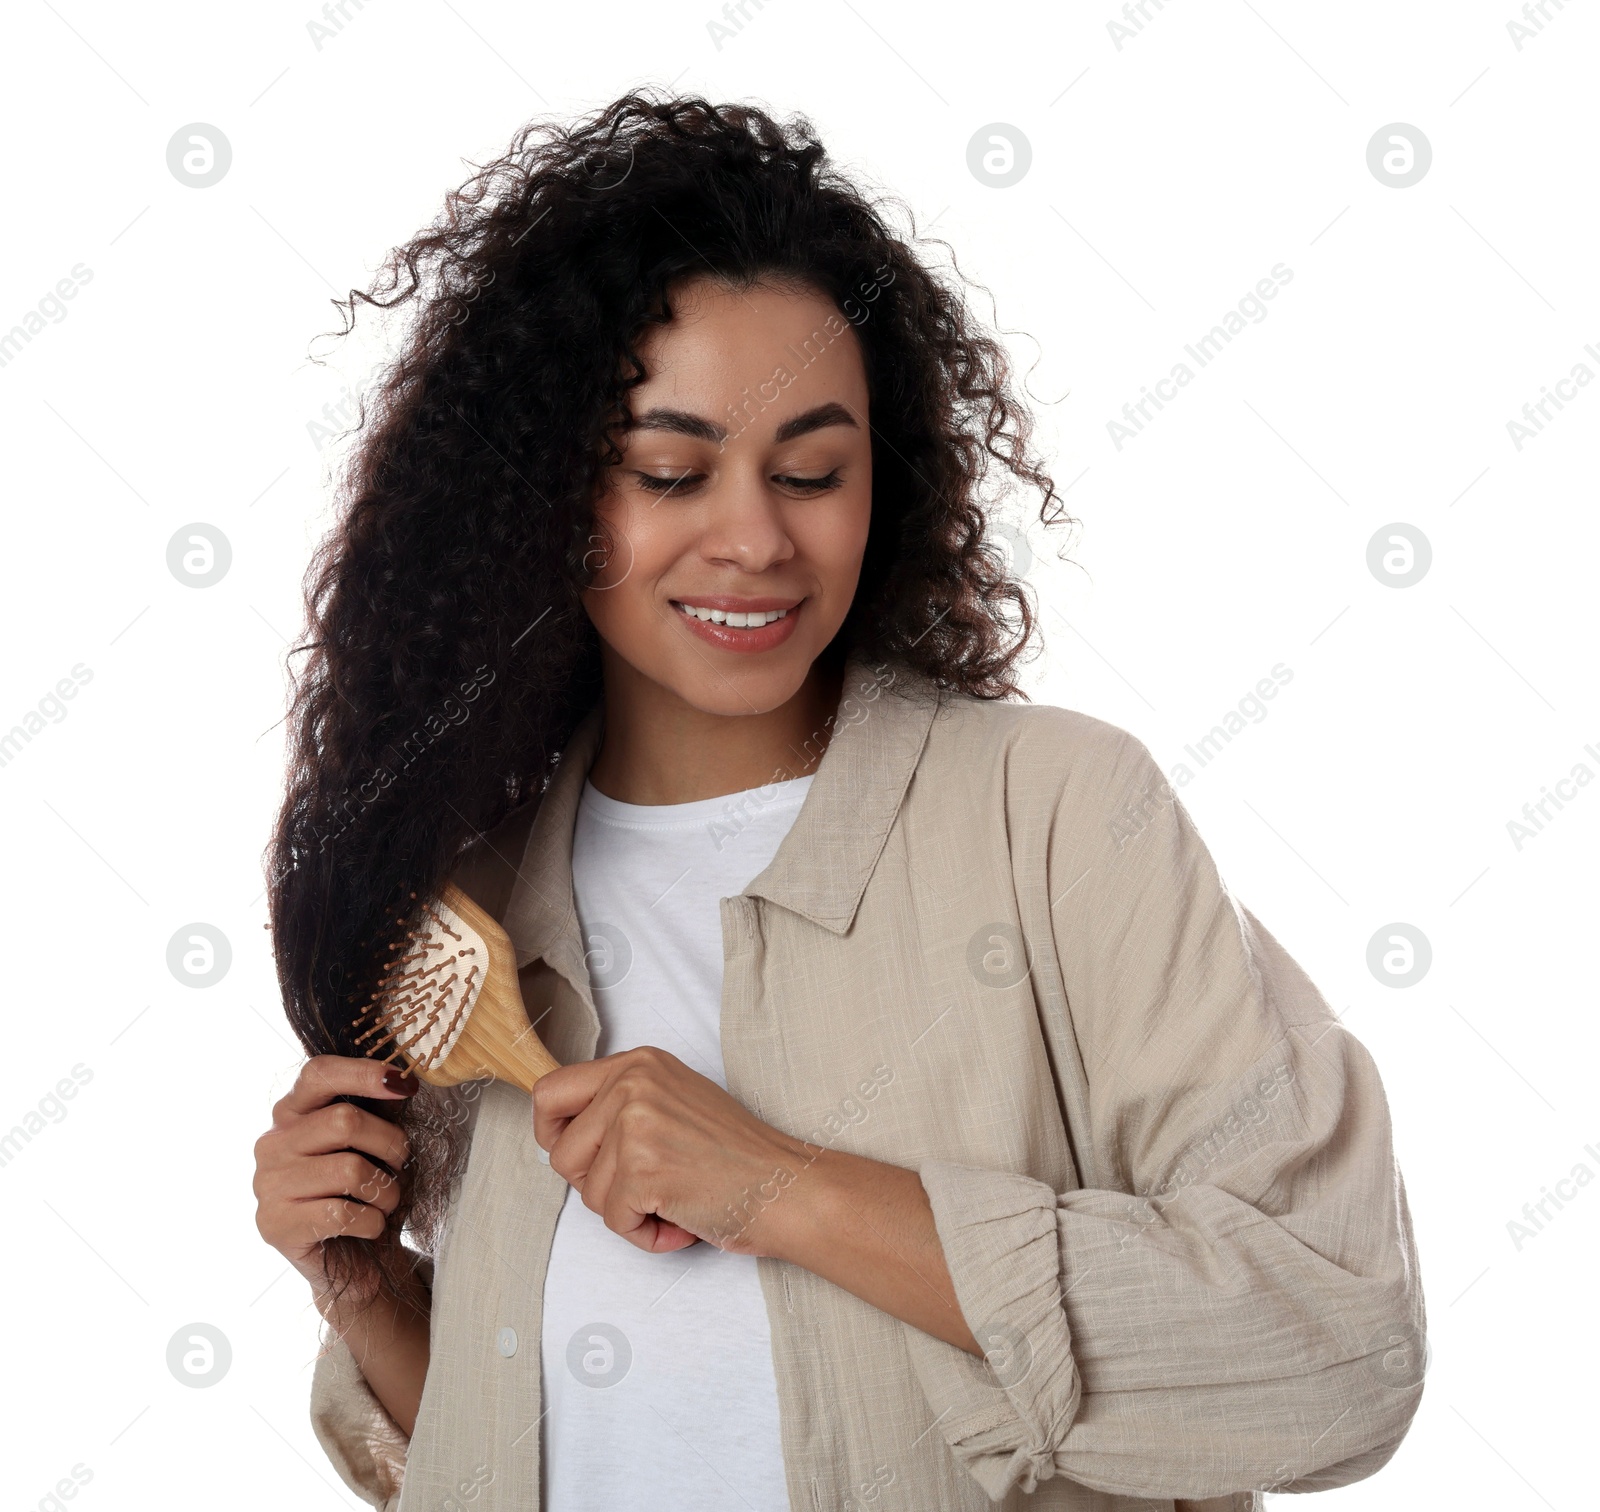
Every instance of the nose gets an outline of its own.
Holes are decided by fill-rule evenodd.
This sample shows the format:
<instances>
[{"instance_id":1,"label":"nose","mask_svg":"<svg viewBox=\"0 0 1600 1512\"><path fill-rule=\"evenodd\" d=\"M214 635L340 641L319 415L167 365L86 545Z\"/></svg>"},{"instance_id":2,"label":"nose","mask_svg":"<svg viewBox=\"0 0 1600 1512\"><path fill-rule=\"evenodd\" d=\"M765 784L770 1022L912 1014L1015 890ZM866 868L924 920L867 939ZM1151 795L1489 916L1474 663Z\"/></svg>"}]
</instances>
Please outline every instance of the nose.
<instances>
[{"instance_id":1,"label":"nose","mask_svg":"<svg viewBox=\"0 0 1600 1512\"><path fill-rule=\"evenodd\" d=\"M719 566L727 566L755 575L792 558L796 550L786 528L780 500L762 486L760 480L731 480L713 497L700 543L700 552L704 561Z\"/></svg>"}]
</instances>

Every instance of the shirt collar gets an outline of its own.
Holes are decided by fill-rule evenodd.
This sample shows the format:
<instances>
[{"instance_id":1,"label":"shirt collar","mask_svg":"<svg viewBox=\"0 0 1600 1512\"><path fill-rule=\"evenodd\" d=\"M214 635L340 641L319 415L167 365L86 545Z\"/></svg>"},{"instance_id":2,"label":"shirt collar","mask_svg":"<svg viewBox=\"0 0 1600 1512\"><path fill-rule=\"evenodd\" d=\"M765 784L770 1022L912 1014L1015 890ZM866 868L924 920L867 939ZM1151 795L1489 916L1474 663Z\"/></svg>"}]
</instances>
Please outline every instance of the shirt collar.
<instances>
[{"instance_id":1,"label":"shirt collar","mask_svg":"<svg viewBox=\"0 0 1600 1512\"><path fill-rule=\"evenodd\" d=\"M747 886L746 894L764 898L840 935L847 932L885 843L923 749L939 700L937 689L905 667L867 661L853 654L847 661L833 733L799 815L768 867Z\"/></svg>"},{"instance_id":2,"label":"shirt collar","mask_svg":"<svg viewBox=\"0 0 1600 1512\"><path fill-rule=\"evenodd\" d=\"M940 701L938 689L903 665L870 661L853 652L846 660L842 692L830 739L801 810L770 864L748 885L746 892L792 911L837 935L848 931L917 764ZM599 747L602 709L598 704L577 724L536 811L503 923L520 967L540 957L576 984L587 980L583 946L573 903L571 843L584 783Z\"/></svg>"}]
</instances>

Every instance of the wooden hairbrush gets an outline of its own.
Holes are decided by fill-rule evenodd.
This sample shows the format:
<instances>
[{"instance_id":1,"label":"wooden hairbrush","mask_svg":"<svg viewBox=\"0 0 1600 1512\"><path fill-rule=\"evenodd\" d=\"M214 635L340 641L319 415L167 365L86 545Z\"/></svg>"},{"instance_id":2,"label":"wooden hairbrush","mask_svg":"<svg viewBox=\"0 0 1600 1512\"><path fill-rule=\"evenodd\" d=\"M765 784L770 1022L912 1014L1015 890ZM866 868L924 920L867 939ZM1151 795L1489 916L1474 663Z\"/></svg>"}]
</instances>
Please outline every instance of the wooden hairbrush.
<instances>
[{"instance_id":1,"label":"wooden hairbrush","mask_svg":"<svg viewBox=\"0 0 1600 1512\"><path fill-rule=\"evenodd\" d=\"M381 978L353 1027L370 1024L355 1042L372 1041L362 1053L392 1062L432 1085L449 1086L486 1077L507 1082L531 1093L535 1081L559 1065L529 1024L518 981L514 948L499 923L453 883L445 882L437 900L421 904L389 951L395 956L381 965Z\"/></svg>"}]
</instances>

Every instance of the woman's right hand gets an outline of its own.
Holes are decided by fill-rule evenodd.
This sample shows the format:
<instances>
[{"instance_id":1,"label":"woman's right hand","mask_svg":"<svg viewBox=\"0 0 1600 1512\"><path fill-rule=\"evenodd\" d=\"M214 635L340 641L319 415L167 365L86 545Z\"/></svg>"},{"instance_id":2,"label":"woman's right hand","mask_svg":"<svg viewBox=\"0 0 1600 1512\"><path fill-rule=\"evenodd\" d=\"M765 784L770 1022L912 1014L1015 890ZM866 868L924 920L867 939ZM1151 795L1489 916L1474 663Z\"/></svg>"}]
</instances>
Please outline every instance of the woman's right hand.
<instances>
[{"instance_id":1,"label":"woman's right hand","mask_svg":"<svg viewBox=\"0 0 1600 1512\"><path fill-rule=\"evenodd\" d=\"M403 1130L354 1104L333 1101L342 1094L389 1100L401 1100L417 1091L417 1081L375 1060L324 1055L308 1059L290 1092L273 1107L273 1127L256 1142L257 1229L311 1284L319 1312L345 1345L380 1402L407 1437L413 1432L429 1361L429 1314L380 1291L374 1296L353 1301L333 1296L323 1263L323 1240L344 1235L371 1240L381 1236L399 1198L395 1177L410 1153Z\"/></svg>"},{"instance_id":2,"label":"woman's right hand","mask_svg":"<svg viewBox=\"0 0 1600 1512\"><path fill-rule=\"evenodd\" d=\"M341 1094L400 1101L417 1090L416 1080L372 1058L322 1055L307 1060L290 1091L274 1105L272 1126L255 1144L256 1173L252 1187L258 1200L257 1229L319 1292L326 1285L321 1242L334 1236L378 1239L398 1201L398 1185L391 1173L400 1171L410 1150L401 1128L350 1103L333 1101Z\"/></svg>"}]
</instances>

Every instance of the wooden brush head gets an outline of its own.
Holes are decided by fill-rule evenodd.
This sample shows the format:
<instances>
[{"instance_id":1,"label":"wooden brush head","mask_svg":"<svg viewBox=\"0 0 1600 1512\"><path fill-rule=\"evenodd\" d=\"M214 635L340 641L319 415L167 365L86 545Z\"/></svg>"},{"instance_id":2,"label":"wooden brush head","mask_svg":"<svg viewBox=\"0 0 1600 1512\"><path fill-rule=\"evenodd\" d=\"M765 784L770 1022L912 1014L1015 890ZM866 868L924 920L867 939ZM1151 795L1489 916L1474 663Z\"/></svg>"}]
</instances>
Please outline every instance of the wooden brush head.
<instances>
[{"instance_id":1,"label":"wooden brush head","mask_svg":"<svg viewBox=\"0 0 1600 1512\"><path fill-rule=\"evenodd\" d=\"M371 1023L356 1042L372 1040L363 1053L389 1060L433 1085L448 1086L485 1077L505 1081L531 1093L534 1082L558 1065L529 1024L518 982L514 948L499 923L453 883L445 882L438 899L421 904L390 949L391 958L356 1025Z\"/></svg>"}]
</instances>

